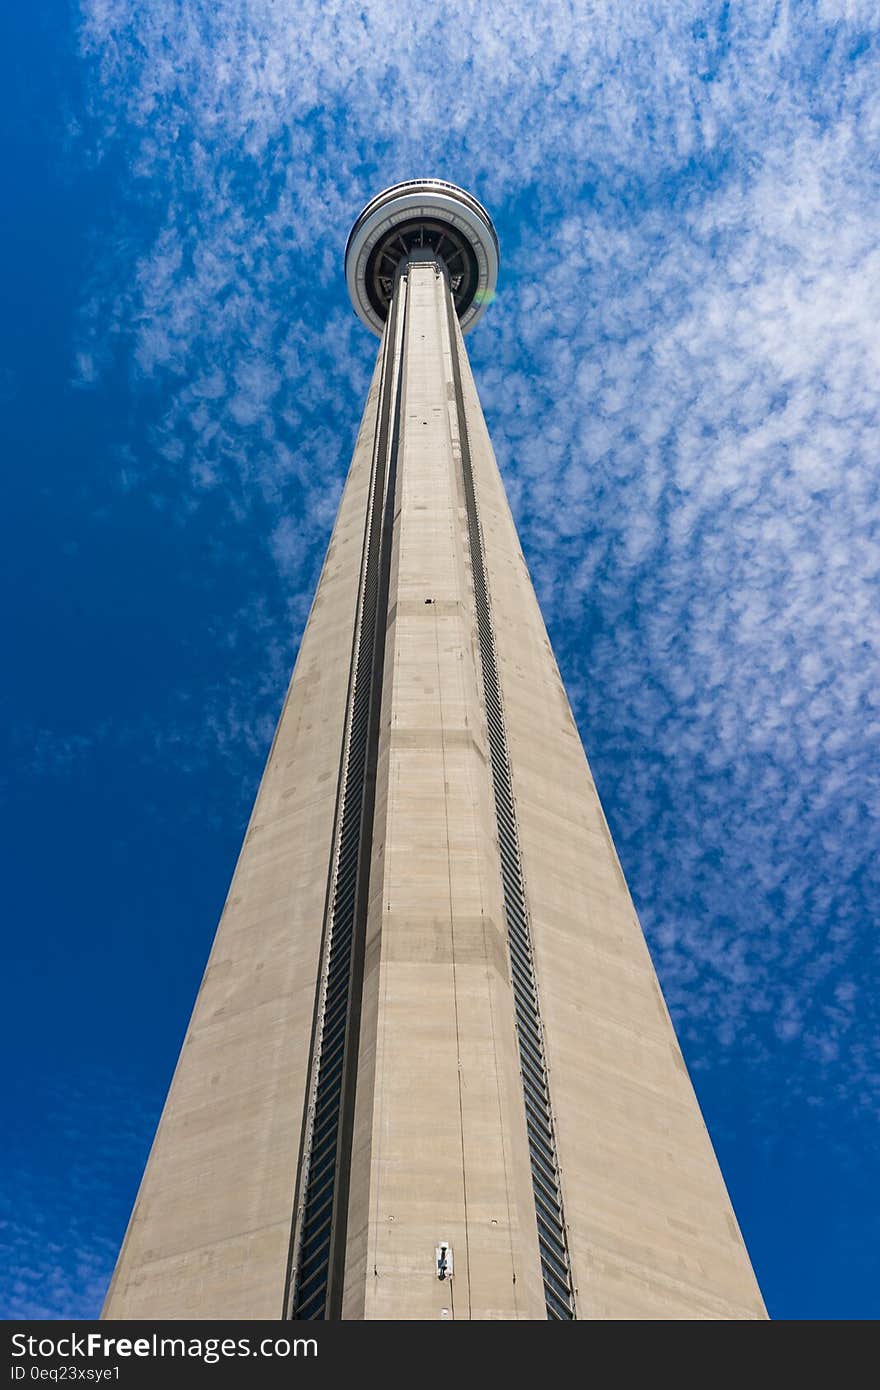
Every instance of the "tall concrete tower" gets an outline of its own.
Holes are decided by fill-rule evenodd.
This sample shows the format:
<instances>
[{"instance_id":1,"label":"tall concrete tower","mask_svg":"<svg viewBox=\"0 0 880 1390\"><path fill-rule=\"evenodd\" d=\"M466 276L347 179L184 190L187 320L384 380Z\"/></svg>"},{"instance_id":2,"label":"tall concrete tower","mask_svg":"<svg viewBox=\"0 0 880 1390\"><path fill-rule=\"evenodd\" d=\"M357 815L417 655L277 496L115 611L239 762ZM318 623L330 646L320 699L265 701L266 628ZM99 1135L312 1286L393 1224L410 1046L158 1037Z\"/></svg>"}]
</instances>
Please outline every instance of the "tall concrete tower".
<instances>
[{"instance_id":1,"label":"tall concrete tower","mask_svg":"<svg viewBox=\"0 0 880 1390\"><path fill-rule=\"evenodd\" d=\"M494 293L499 243L487 211L467 192L439 180L413 180L381 192L356 220L346 251L346 278L356 313L382 340L347 483L267 766L103 1313L110 1318L475 1319L762 1318L765 1309L630 899L533 592L462 343Z\"/></svg>"}]
</instances>

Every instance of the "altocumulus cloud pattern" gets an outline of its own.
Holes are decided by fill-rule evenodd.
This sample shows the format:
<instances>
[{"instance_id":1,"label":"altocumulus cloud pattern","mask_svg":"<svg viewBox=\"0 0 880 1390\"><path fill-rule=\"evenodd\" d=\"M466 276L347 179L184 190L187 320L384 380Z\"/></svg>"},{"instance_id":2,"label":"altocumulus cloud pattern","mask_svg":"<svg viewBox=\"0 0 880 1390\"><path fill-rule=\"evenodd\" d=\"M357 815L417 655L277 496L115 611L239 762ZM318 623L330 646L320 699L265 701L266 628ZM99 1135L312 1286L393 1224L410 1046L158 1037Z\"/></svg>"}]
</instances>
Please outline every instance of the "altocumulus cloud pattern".
<instances>
[{"instance_id":1,"label":"altocumulus cloud pattern","mask_svg":"<svg viewBox=\"0 0 880 1390\"><path fill-rule=\"evenodd\" d=\"M116 503L153 508L223 585L224 658L167 704L68 733L41 725L29 775L49 781L69 776L100 748L148 750L180 780L222 763L232 795L223 845L209 868L224 890L332 523L375 350L346 305L341 253L353 215L380 186L426 172L470 187L493 212L503 249L499 296L468 345L520 534L603 801L772 1314L823 1316L833 1305L816 1285L791 1294L795 1216L773 1217L792 1182L805 1203L834 1175L858 1188L874 1152L879 1080L872 926L877 917L880 708L878 675L880 267L880 73L876 3L474 4L450 0L435 11L385 4L82 0L74 39L84 95L67 120L67 158L77 167L118 171L83 278L70 367L79 392L124 391L137 431L116 420L106 446ZM61 1280L53 1314L93 1315L102 1260L108 1275L119 1230L96 1226L88 1283ZM163 1056L173 1058L215 922L187 922L190 958ZM128 1122L142 1126L142 1157L114 1179L123 1220L168 1079L157 1072ZM43 1307L38 1248L12 1307ZM841 1248L840 1223L862 1218L837 1212L824 1235ZM179 833L197 835L183 806Z\"/></svg>"}]
</instances>

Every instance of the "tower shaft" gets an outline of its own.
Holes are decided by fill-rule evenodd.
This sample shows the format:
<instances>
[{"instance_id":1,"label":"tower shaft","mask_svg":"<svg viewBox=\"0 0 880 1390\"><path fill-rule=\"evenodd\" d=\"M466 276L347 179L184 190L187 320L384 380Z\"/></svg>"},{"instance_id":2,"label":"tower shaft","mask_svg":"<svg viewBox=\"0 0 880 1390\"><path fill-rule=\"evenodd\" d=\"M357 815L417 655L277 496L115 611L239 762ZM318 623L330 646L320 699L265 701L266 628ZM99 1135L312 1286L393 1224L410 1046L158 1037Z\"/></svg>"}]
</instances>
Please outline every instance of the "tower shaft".
<instances>
[{"instance_id":1,"label":"tower shaft","mask_svg":"<svg viewBox=\"0 0 880 1390\"><path fill-rule=\"evenodd\" d=\"M439 260L412 257L399 270L361 431L313 607L237 868L105 1308L105 1317L583 1318L762 1318L764 1307L627 891L525 566L470 372L447 275Z\"/></svg>"}]
</instances>

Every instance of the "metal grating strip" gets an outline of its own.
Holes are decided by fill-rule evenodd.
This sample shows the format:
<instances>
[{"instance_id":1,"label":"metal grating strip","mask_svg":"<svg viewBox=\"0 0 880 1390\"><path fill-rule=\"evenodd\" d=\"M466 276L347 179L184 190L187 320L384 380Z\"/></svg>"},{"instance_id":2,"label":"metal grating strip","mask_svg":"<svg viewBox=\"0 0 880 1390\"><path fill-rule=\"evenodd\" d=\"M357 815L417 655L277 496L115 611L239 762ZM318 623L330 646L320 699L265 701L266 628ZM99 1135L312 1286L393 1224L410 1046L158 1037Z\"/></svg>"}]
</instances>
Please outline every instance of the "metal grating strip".
<instances>
[{"instance_id":1,"label":"metal grating strip","mask_svg":"<svg viewBox=\"0 0 880 1390\"><path fill-rule=\"evenodd\" d=\"M447 311L479 643L495 801L505 909L511 953L517 957L517 968L511 972L538 1231L538 1238L548 1320L575 1320L576 1312L568 1253L539 1010L510 769L481 530L479 522L458 351L457 330L451 296L447 293ZM548 1183L547 1168L552 1169L552 1190Z\"/></svg>"},{"instance_id":2,"label":"metal grating strip","mask_svg":"<svg viewBox=\"0 0 880 1390\"><path fill-rule=\"evenodd\" d=\"M386 624L376 618L386 612L404 355L397 353L399 298L396 294L388 325L366 527L343 756L325 930L324 965L313 1033L311 1086L300 1168L300 1185L292 1247L287 1307L292 1320L322 1320L339 1316L346 1227L351 1136L363 972L363 954L375 794L375 772ZM405 307L400 332L405 333Z\"/></svg>"}]
</instances>

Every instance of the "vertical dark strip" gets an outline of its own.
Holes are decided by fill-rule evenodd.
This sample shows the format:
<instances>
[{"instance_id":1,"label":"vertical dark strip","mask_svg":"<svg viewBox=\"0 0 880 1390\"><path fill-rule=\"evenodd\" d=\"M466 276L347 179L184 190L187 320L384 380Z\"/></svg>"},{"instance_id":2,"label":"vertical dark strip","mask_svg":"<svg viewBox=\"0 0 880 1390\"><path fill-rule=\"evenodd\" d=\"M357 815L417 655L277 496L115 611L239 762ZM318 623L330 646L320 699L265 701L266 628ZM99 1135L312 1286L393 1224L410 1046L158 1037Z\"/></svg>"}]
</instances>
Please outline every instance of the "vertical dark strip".
<instances>
[{"instance_id":1,"label":"vertical dark strip","mask_svg":"<svg viewBox=\"0 0 880 1390\"><path fill-rule=\"evenodd\" d=\"M568 1252L530 932L492 621L489 591L475 489L463 392L457 333L452 298L447 289L446 299L453 377L464 486L484 697L485 701L515 1016L541 1264L548 1320L574 1320L576 1316Z\"/></svg>"},{"instance_id":2,"label":"vertical dark strip","mask_svg":"<svg viewBox=\"0 0 880 1390\"><path fill-rule=\"evenodd\" d=\"M328 894L323 972L316 1006L310 1075L316 1075L308 1106L300 1158L301 1212L295 1226L287 1304L293 1320L335 1319L341 1316L350 1171L364 965L392 541L399 444L404 352L396 353L400 290L394 296L386 338L373 473L350 683L348 730ZM401 341L405 340L407 311L403 308Z\"/></svg>"}]
</instances>

